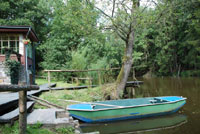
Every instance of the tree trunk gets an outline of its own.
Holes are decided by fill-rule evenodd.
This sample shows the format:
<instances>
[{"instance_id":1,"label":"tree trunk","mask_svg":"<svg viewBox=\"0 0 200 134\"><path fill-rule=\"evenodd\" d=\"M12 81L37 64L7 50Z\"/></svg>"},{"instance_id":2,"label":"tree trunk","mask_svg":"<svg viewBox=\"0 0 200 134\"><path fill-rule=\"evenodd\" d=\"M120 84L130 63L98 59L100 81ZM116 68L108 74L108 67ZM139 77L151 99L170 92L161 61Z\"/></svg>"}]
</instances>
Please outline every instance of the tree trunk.
<instances>
[{"instance_id":1,"label":"tree trunk","mask_svg":"<svg viewBox=\"0 0 200 134\"><path fill-rule=\"evenodd\" d=\"M132 56L133 49L134 39L134 31L133 31L129 34L128 39L126 43L125 54L124 54L122 67L119 74L117 78L116 85L116 94L117 96L115 97L120 98L123 94L123 92L125 88L127 80L128 80L128 77L130 73L131 68L133 63Z\"/></svg>"}]
</instances>

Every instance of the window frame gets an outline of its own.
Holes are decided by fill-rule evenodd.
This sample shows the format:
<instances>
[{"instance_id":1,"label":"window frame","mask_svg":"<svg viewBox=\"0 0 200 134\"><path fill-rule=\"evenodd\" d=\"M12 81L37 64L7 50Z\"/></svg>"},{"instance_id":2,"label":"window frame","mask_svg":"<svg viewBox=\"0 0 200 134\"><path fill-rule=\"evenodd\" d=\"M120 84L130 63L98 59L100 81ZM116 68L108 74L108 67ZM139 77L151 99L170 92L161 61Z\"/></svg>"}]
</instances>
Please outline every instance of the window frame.
<instances>
[{"instance_id":1,"label":"window frame","mask_svg":"<svg viewBox=\"0 0 200 134\"><path fill-rule=\"evenodd\" d=\"M11 42L15 42L15 46L13 50L18 53L19 53L20 40L19 35L20 34L0 34L0 55L5 55L5 52L3 52L4 50L3 49L5 48L3 44L3 42L7 42L7 48L11 48L10 47ZM3 39L3 37L7 37L7 39ZM13 37L14 37L14 39L10 39Z\"/></svg>"}]
</instances>

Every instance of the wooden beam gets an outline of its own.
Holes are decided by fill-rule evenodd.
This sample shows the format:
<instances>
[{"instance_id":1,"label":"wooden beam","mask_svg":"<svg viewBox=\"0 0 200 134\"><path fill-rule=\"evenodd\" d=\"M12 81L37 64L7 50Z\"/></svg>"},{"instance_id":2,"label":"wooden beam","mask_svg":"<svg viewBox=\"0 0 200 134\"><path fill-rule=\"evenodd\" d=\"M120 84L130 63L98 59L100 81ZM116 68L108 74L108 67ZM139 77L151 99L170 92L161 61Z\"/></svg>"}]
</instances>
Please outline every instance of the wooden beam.
<instances>
[{"instance_id":1,"label":"wooden beam","mask_svg":"<svg viewBox=\"0 0 200 134\"><path fill-rule=\"evenodd\" d=\"M44 102L49 105L51 105L57 108L64 109L66 109L64 107L54 104L53 103L48 101L35 96L30 95L29 98L32 98L36 100Z\"/></svg>"},{"instance_id":2,"label":"wooden beam","mask_svg":"<svg viewBox=\"0 0 200 134\"><path fill-rule=\"evenodd\" d=\"M5 85L0 85L0 92L3 92L12 91L14 92L23 91L38 90L39 88L39 86L33 85L13 85L3 84Z\"/></svg>"},{"instance_id":3,"label":"wooden beam","mask_svg":"<svg viewBox=\"0 0 200 134\"><path fill-rule=\"evenodd\" d=\"M51 105L49 105L38 100L30 97L31 96L26 97L30 100L34 101L39 104L48 108L57 108Z\"/></svg>"}]
</instances>

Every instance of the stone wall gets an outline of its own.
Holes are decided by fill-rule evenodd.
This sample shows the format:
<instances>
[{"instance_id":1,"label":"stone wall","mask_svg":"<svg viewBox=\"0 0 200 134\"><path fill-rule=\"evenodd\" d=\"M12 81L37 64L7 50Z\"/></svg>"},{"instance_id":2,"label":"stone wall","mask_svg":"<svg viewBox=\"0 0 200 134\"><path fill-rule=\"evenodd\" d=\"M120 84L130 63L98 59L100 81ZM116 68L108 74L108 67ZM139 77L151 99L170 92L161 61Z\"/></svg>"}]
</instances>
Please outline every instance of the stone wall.
<instances>
[{"instance_id":1,"label":"stone wall","mask_svg":"<svg viewBox=\"0 0 200 134\"><path fill-rule=\"evenodd\" d=\"M2 61L1 63L0 61L0 84L10 84L10 77L6 74L7 70L6 72L7 69Z\"/></svg>"},{"instance_id":2,"label":"stone wall","mask_svg":"<svg viewBox=\"0 0 200 134\"><path fill-rule=\"evenodd\" d=\"M8 71L6 71L7 69L2 61L1 63L0 61L0 84L10 84L11 83L10 79L10 75L9 77L6 72ZM21 65L19 72L20 76L19 74L19 81L22 82L26 82L25 67L24 65Z\"/></svg>"}]
</instances>

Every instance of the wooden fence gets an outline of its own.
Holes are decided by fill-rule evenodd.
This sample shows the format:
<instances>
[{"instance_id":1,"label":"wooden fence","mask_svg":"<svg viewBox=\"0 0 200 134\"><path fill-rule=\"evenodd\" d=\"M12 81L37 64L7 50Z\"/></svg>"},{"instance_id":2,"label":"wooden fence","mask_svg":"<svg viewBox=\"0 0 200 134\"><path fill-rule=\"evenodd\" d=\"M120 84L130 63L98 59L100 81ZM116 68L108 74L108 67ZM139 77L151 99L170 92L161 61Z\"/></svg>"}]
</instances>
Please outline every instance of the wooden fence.
<instances>
[{"instance_id":1,"label":"wooden fence","mask_svg":"<svg viewBox=\"0 0 200 134\"><path fill-rule=\"evenodd\" d=\"M49 85L51 82L51 72L93 72L91 71L95 72L94 71L98 72L99 85L101 85L102 81L101 83L101 76L100 72L102 71L106 71L119 70L122 68L118 67L116 68L102 69L95 69L81 70L45 70L43 71L48 73L48 78L47 76Z\"/></svg>"},{"instance_id":2,"label":"wooden fence","mask_svg":"<svg viewBox=\"0 0 200 134\"><path fill-rule=\"evenodd\" d=\"M34 90L38 90L39 88L39 86L33 85L28 86L30 85L0 85L0 92L5 92L10 91L15 92L19 92L19 102L18 100L19 108L19 134L24 134L26 133L27 121L27 91Z\"/></svg>"}]
</instances>

